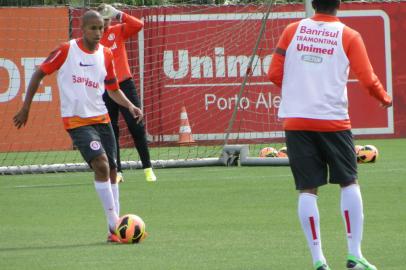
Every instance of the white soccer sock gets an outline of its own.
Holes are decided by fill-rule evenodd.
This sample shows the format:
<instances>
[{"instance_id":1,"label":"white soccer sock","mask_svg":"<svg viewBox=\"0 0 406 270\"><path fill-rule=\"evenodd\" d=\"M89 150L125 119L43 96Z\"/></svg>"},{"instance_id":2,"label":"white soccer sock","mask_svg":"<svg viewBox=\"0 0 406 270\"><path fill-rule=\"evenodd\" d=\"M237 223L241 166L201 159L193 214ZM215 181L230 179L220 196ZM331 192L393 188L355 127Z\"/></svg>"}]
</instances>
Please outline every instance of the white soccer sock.
<instances>
[{"instance_id":1,"label":"white soccer sock","mask_svg":"<svg viewBox=\"0 0 406 270\"><path fill-rule=\"evenodd\" d=\"M118 216L116 213L114 200L111 187L110 181L103 182L97 181L95 180L94 184L97 192L102 203L109 227L110 228L114 228L116 223L118 220Z\"/></svg>"},{"instance_id":2,"label":"white soccer sock","mask_svg":"<svg viewBox=\"0 0 406 270\"><path fill-rule=\"evenodd\" d=\"M322 249L321 239L320 232L320 228L319 213L317 203L317 196L309 193L300 193L298 203L298 212L301 225L307 240L308 246L311 252L314 265L318 261L326 262Z\"/></svg>"},{"instance_id":3,"label":"white soccer sock","mask_svg":"<svg viewBox=\"0 0 406 270\"><path fill-rule=\"evenodd\" d=\"M342 216L344 221L347 237L348 253L356 257L362 258L361 245L362 238L363 232L363 222L364 218L363 213L363 206L361 194L359 185L354 184L349 186L348 186L341 189L341 208Z\"/></svg>"},{"instance_id":4,"label":"white soccer sock","mask_svg":"<svg viewBox=\"0 0 406 270\"><path fill-rule=\"evenodd\" d=\"M117 216L120 216L119 213L120 213L120 209L119 194L119 184L117 183L115 184L111 184L111 187L114 200L115 206L115 208Z\"/></svg>"}]
</instances>

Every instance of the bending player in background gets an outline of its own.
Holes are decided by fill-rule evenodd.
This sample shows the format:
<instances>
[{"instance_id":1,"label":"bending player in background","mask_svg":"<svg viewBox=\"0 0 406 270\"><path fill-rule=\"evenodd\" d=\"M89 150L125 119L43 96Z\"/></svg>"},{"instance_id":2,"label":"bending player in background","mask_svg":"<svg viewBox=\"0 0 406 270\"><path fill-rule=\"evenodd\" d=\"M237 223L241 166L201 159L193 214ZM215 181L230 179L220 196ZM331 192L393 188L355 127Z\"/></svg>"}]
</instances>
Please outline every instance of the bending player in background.
<instances>
[{"instance_id":1,"label":"bending player in background","mask_svg":"<svg viewBox=\"0 0 406 270\"><path fill-rule=\"evenodd\" d=\"M103 18L95 11L88 11L82 16L81 27L84 37L62 44L55 50L48 57L32 75L27 91L23 106L13 119L16 127L20 128L27 123L30 108L33 97L37 90L42 79L46 76L59 69L57 79L60 96L61 108L61 114L65 128L86 161L94 171L94 185L102 203L109 227L108 242L120 242L114 232L114 228L119 216L119 190L116 181L116 144L108 113L103 101L102 96L106 89L109 96L119 104L127 108L132 118L139 122L143 117L142 111L131 103L120 90L114 69L113 56L109 49L99 44L103 31Z\"/></svg>"},{"instance_id":2,"label":"bending player in background","mask_svg":"<svg viewBox=\"0 0 406 270\"><path fill-rule=\"evenodd\" d=\"M330 183L339 184L341 188L341 210L347 234L348 254L346 268L354 270L374 270L378 269L365 259L361 251L361 244L363 229L363 206L360 189L357 180L357 168L356 157L348 112L348 102L346 86L350 67L362 84L384 107L392 106L392 100L373 71L362 39L359 33L341 23L336 16L341 0L313 0L312 5L316 12L314 17L289 24L284 31L275 50L268 74L271 81L282 88L282 98L279 110L279 117L283 118L290 166L295 180L296 188L299 192L298 207L299 218L313 258L314 270L326 270L330 269L323 254L320 235L319 213L317 203L317 188L327 183L328 174Z\"/></svg>"},{"instance_id":3,"label":"bending player in background","mask_svg":"<svg viewBox=\"0 0 406 270\"><path fill-rule=\"evenodd\" d=\"M104 34L100 42L103 45L110 48L113 53L116 71L119 82L120 88L131 102L138 107L141 107L141 103L137 93L135 84L129 67L125 43L126 40L140 31L143 27L143 22L136 18L122 12L107 4L102 4L97 8L104 19ZM119 140L120 135L118 121L120 111L126 123L132 137L143 167L146 180L151 182L156 181L156 177L152 169L144 122L136 122L129 111L125 107L121 106L111 99L106 93L103 97L111 119L116 140L117 150L118 180L123 181L120 153ZM118 20L123 23L110 26L112 18Z\"/></svg>"}]
</instances>

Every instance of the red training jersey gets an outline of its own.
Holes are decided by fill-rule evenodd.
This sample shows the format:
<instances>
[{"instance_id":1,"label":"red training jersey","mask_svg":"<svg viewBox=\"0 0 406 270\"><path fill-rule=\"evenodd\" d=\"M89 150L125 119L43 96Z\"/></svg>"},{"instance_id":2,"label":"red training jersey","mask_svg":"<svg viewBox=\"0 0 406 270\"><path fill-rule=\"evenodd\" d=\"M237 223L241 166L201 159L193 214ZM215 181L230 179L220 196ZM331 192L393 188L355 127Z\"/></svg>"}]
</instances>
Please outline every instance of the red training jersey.
<instances>
[{"instance_id":1,"label":"red training jersey","mask_svg":"<svg viewBox=\"0 0 406 270\"><path fill-rule=\"evenodd\" d=\"M103 46L110 48L113 53L115 65L118 81L121 82L132 77L132 74L128 62L128 58L126 49L125 45L125 41L133 35L137 33L142 29L144 25L142 21L134 17L124 13L122 13L121 19L122 23L113 26L109 26L104 32L103 36L100 42Z\"/></svg>"}]
</instances>

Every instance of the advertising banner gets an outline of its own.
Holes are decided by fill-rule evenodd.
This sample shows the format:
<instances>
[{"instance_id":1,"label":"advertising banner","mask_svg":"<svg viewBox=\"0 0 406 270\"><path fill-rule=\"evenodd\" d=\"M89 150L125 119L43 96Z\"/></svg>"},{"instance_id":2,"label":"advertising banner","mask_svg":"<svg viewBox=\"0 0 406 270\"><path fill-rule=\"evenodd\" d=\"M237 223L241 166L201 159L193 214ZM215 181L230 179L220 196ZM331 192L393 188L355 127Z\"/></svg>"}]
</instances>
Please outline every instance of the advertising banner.
<instances>
[{"instance_id":1,"label":"advertising banner","mask_svg":"<svg viewBox=\"0 0 406 270\"><path fill-rule=\"evenodd\" d=\"M150 106L160 111L159 117L149 117L149 131L151 135L163 134L167 140L176 140L178 126L171 119L177 119L180 107L186 105L194 136L198 139L219 139L227 129L246 73L250 73L238 105L237 122L231 132L232 137L243 139L256 138L269 138L282 136L281 125L276 116L280 100L280 89L270 83L267 77L267 73L272 56L272 50L276 45L278 33L292 20L297 20L303 14L296 12L276 12L271 14L266 26L266 30L255 54L251 70L247 70L250 59L261 25L263 13L232 13L180 15L176 14L155 17L146 27L155 29L165 22L165 43L163 52L159 52L162 57L162 68L154 72L145 67L144 86L154 85L153 89L145 88L145 100L155 104ZM381 10L341 11L338 15L343 22L361 33L370 54L370 59L376 73L390 94L393 95L392 74L392 60L389 15ZM394 117L392 108L387 110L380 107L377 101L370 97L355 77L351 73L348 88L350 111L354 134L394 134ZM220 36L212 32L225 30L244 21L243 25L236 29L233 36ZM155 80L156 76L162 79L158 87L147 80ZM155 99L157 88L160 90L159 101ZM245 32L250 29L250 34L239 33L243 27ZM194 29L200 30L195 30L201 38L192 35ZM187 39L191 34L194 38ZM154 74L150 78L147 74ZM145 52L148 48L142 48Z\"/></svg>"},{"instance_id":2,"label":"advertising banner","mask_svg":"<svg viewBox=\"0 0 406 270\"><path fill-rule=\"evenodd\" d=\"M57 45L68 40L69 26L68 8L0 8L0 113L0 152L49 150L64 149L71 147L69 138L63 127L59 110L59 97L55 74L45 78L33 100L27 125L18 131L13 125L12 118L21 107L24 99L29 81L37 65L41 63Z\"/></svg>"}]
</instances>

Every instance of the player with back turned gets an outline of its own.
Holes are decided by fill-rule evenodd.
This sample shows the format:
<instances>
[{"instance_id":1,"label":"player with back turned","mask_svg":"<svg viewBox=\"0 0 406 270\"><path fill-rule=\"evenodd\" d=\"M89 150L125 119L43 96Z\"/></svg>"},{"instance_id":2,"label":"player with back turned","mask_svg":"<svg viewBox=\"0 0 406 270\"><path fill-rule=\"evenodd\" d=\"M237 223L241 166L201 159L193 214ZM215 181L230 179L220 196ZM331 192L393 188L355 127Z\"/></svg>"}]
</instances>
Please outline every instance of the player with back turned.
<instances>
[{"instance_id":1,"label":"player with back turned","mask_svg":"<svg viewBox=\"0 0 406 270\"><path fill-rule=\"evenodd\" d=\"M127 108L133 118L140 122L143 117L142 111L128 100L119 88L114 68L113 55L109 49L99 44L103 31L103 18L95 11L87 11L83 16L81 22L82 38L74 39L62 44L55 50L48 57L33 74L27 89L27 94L22 108L14 117L14 123L17 128L24 126L27 122L33 97L37 90L42 79L58 69L57 79L60 97L62 119L65 128L69 134L74 144L80 150L81 154L94 172L94 185L102 204L107 220L109 230L107 240L111 242L119 242L118 238L114 233L115 226L119 216L119 192L116 180L116 144L109 116L102 97L106 89L109 96L120 105Z\"/></svg>"},{"instance_id":2,"label":"player with back turned","mask_svg":"<svg viewBox=\"0 0 406 270\"><path fill-rule=\"evenodd\" d=\"M392 105L392 100L375 74L370 63L363 41L359 33L340 22L336 15L341 0L313 0L312 5L316 12L315 16L288 25L283 32L275 50L268 74L271 81L282 89L282 97L278 114L283 120L290 166L294 177L296 188L299 192L298 205L298 214L312 257L315 270L330 270L322 250L319 215L317 200L317 192L319 187L328 183L340 184L341 190L341 211L347 235L347 244L348 252L346 266L348 270L376 270L377 268L366 260L361 251L361 243L363 231L363 204L360 189L357 180L357 168L356 157L348 112L347 84L350 68L370 94L378 100L384 108Z\"/></svg>"},{"instance_id":3,"label":"player with back turned","mask_svg":"<svg viewBox=\"0 0 406 270\"><path fill-rule=\"evenodd\" d=\"M116 70L120 88L129 100L139 108L141 105L140 98L138 97L136 87L130 70L125 43L126 40L140 31L143 27L143 22L140 20L116 9L110 5L105 4L101 4L97 9L104 18L104 33L100 43L105 46L111 49L113 53ZM136 122L128 110L124 107L112 100L109 95L105 94L104 98L111 120L116 139L118 173L119 179L123 180L121 164L119 141L120 133L118 122L120 111L127 125L129 131L133 139L135 147L139 155L143 167L146 180L150 182L156 181L156 177L152 169L144 122ZM122 22L111 26L112 18Z\"/></svg>"}]
</instances>

